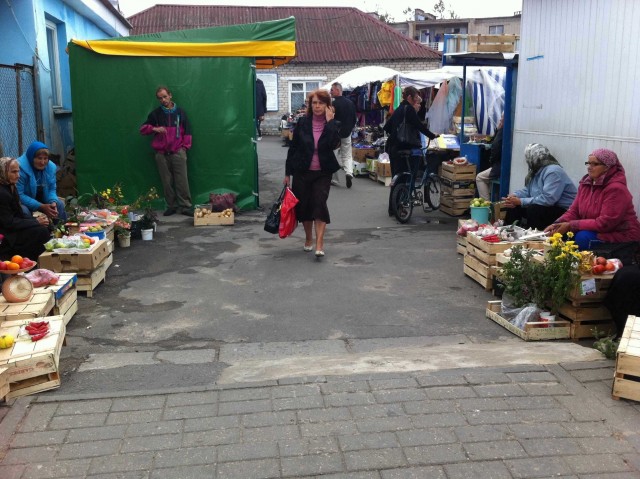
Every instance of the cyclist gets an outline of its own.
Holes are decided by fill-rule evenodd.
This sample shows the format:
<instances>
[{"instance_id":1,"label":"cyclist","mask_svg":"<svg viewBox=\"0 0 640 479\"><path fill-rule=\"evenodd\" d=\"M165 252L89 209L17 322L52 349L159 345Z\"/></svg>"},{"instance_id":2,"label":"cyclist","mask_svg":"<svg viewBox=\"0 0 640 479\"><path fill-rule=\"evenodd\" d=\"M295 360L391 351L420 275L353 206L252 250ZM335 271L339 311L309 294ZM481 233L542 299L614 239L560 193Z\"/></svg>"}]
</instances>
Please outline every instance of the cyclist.
<instances>
[{"instance_id":1,"label":"cyclist","mask_svg":"<svg viewBox=\"0 0 640 479\"><path fill-rule=\"evenodd\" d=\"M383 127L384 131L389 135L386 144L386 151L389 155L390 159L392 177L406 170L406 163L401 157L409 153L412 171L417 171L422 156L414 156L408 151L422 146L420 138L420 132L430 139L434 139L440 136L431 132L419 119L417 112L420 108L422 101L419 91L415 87L409 86L404 89L402 94L403 100ZM409 132L408 136L411 137L409 142L399 140L398 129L405 122L405 130ZM390 189L389 204L389 216L395 215L391 208L391 197L392 189Z\"/></svg>"}]
</instances>

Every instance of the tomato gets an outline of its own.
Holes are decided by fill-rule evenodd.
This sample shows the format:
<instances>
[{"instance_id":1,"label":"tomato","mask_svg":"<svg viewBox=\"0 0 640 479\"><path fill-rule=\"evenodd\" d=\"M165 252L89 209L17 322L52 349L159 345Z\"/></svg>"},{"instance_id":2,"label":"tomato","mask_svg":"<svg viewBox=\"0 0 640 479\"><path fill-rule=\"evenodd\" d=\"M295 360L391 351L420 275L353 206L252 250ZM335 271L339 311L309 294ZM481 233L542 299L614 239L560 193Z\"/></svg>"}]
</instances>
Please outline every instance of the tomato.
<instances>
[{"instance_id":1,"label":"tomato","mask_svg":"<svg viewBox=\"0 0 640 479\"><path fill-rule=\"evenodd\" d=\"M602 257L597 257L595 261L596 266L597 265L601 265L605 266L607 262L606 258Z\"/></svg>"},{"instance_id":2,"label":"tomato","mask_svg":"<svg viewBox=\"0 0 640 479\"><path fill-rule=\"evenodd\" d=\"M614 271L616 268L615 264L611 262L607 261L606 265L605 266L606 271Z\"/></svg>"},{"instance_id":3,"label":"tomato","mask_svg":"<svg viewBox=\"0 0 640 479\"><path fill-rule=\"evenodd\" d=\"M0 261L0 270L7 270L8 268L6 263L2 261Z\"/></svg>"},{"instance_id":4,"label":"tomato","mask_svg":"<svg viewBox=\"0 0 640 479\"><path fill-rule=\"evenodd\" d=\"M592 272L595 275L602 275L605 270L605 266L600 264L598 264L594 266L593 265Z\"/></svg>"}]
</instances>

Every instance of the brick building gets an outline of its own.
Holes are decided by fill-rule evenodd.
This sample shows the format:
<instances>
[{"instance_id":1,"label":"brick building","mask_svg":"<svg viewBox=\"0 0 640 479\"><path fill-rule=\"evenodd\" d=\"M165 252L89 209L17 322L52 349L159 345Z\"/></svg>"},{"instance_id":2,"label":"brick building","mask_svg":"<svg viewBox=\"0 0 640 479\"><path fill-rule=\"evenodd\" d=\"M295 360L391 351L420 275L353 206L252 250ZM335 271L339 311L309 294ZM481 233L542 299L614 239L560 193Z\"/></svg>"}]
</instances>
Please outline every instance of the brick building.
<instances>
[{"instance_id":1,"label":"brick building","mask_svg":"<svg viewBox=\"0 0 640 479\"><path fill-rule=\"evenodd\" d=\"M372 65L385 66L399 71L424 70L439 68L441 63L441 55L427 46L403 35L372 15L353 8L331 7L242 7L203 5L157 5L127 18L132 26L131 35L216 26L251 23L292 17L296 19L297 55L291 62L272 70L258 72L265 78L269 99L269 108L263 124L263 131L276 133L281 116L297 109L306 92L310 91L344 73L358 67ZM277 101L273 98L277 93Z\"/></svg>"}]
</instances>

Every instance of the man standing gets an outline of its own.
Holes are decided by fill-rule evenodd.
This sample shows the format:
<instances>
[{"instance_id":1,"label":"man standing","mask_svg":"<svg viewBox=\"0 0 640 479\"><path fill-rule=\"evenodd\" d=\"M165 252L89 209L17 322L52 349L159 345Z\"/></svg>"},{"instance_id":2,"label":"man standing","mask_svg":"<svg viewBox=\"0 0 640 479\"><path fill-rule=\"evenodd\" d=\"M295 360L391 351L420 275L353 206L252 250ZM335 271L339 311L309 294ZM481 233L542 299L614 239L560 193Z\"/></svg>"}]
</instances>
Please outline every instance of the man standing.
<instances>
[{"instance_id":1,"label":"man standing","mask_svg":"<svg viewBox=\"0 0 640 479\"><path fill-rule=\"evenodd\" d=\"M476 179L477 188L479 197L490 201L491 192L490 191L490 184L492 180L500 178L503 136L504 115L502 115L497 126L494 137L492 141L490 153L490 168L484 170L477 174Z\"/></svg>"},{"instance_id":2,"label":"man standing","mask_svg":"<svg viewBox=\"0 0 640 479\"><path fill-rule=\"evenodd\" d=\"M258 142L262 139L261 126L261 122L263 121L267 106L267 96L265 87L262 80L256 77L256 116L257 138Z\"/></svg>"},{"instance_id":3,"label":"man standing","mask_svg":"<svg viewBox=\"0 0 640 479\"><path fill-rule=\"evenodd\" d=\"M340 122L339 135L341 139L339 148L336 151L336 156L345 172L347 188L351 188L353 175L353 162L352 153L351 134L356 122L356 111L354 103L342 95L343 90L340 83L336 82L331 85L330 93L333 99L333 105L335 109L335 119ZM334 178L333 182L337 183L337 174L334 173Z\"/></svg>"},{"instance_id":4,"label":"man standing","mask_svg":"<svg viewBox=\"0 0 640 479\"><path fill-rule=\"evenodd\" d=\"M187 173L187 156L186 151L191 148L192 140L190 125L185 111L173 102L170 90L165 85L156 89L156 96L161 105L150 113L146 121L140 128L140 133L144 135L154 135L151 145L155 152L155 159L162 183L167 208L164 212L164 216L174 215L178 210L186 216L193 216L192 206Z\"/></svg>"}]
</instances>

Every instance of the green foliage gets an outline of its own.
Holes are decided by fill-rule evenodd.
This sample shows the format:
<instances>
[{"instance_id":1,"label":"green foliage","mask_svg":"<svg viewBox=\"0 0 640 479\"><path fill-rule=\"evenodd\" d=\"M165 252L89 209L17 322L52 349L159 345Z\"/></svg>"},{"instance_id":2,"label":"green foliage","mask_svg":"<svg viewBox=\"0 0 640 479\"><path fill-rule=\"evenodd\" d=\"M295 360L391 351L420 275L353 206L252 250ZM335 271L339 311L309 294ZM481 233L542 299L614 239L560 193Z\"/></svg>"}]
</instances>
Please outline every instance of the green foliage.
<instances>
[{"instance_id":1,"label":"green foliage","mask_svg":"<svg viewBox=\"0 0 640 479\"><path fill-rule=\"evenodd\" d=\"M530 303L538 304L540 287L536 286L540 283L542 273L543 265L532 259L533 251L524 249L521 245L516 245L511 248L510 260L503 267L503 275L505 286L505 293L509 295L513 300L513 306L518 307L522 307Z\"/></svg>"},{"instance_id":2,"label":"green foliage","mask_svg":"<svg viewBox=\"0 0 640 479\"><path fill-rule=\"evenodd\" d=\"M594 337L598 340L593 343L593 348L599 351L608 359L615 359L619 344L620 340L616 340L614 335L608 336L607 337L606 333L598 331L595 327L593 331Z\"/></svg>"}]
</instances>

